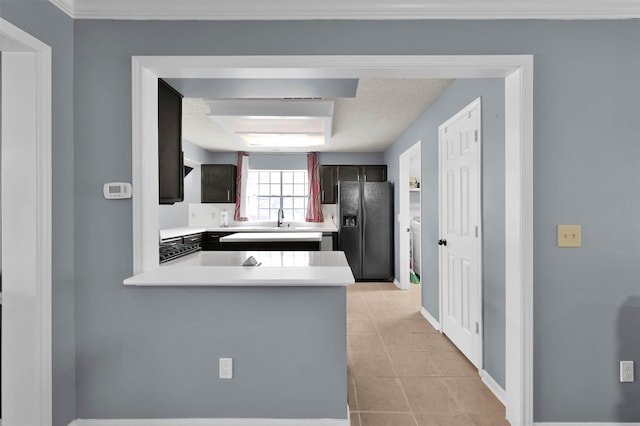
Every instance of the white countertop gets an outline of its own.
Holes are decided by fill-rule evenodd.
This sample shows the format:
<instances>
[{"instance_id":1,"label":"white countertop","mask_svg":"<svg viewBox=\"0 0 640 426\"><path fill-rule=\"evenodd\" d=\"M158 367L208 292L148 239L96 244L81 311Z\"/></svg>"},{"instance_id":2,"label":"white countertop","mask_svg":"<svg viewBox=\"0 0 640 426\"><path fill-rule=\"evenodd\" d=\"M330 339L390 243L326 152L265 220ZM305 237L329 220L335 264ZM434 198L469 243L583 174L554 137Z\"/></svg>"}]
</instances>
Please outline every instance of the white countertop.
<instances>
[{"instance_id":1,"label":"white countertop","mask_svg":"<svg viewBox=\"0 0 640 426\"><path fill-rule=\"evenodd\" d=\"M167 239L186 235L194 233L209 232L228 232L232 233L243 232L270 232L274 233L289 232L338 232L338 228L332 223L324 223L314 224L289 224L285 223L281 228L274 225L259 225L261 224L252 225L248 224L240 226L218 227L180 227L160 230L160 239Z\"/></svg>"},{"instance_id":2,"label":"white countertop","mask_svg":"<svg viewBox=\"0 0 640 426\"><path fill-rule=\"evenodd\" d=\"M195 234L204 232L207 230L204 228L182 227L178 228L175 228L160 230L160 238L161 240L178 237L187 235L191 234Z\"/></svg>"},{"instance_id":3,"label":"white countertop","mask_svg":"<svg viewBox=\"0 0 640 426\"><path fill-rule=\"evenodd\" d=\"M354 277L343 252L335 251L296 252L284 251L209 251L199 252L162 264L156 269L123 280L125 285L140 286L208 286L291 287L347 286L354 283ZM240 266L250 255L262 264L258 266Z\"/></svg>"},{"instance_id":4,"label":"white countertop","mask_svg":"<svg viewBox=\"0 0 640 426\"><path fill-rule=\"evenodd\" d=\"M322 239L322 232L281 232L277 233L271 232L243 232L241 233L236 233L220 238L220 242L226 243L241 242L320 242Z\"/></svg>"}]
</instances>

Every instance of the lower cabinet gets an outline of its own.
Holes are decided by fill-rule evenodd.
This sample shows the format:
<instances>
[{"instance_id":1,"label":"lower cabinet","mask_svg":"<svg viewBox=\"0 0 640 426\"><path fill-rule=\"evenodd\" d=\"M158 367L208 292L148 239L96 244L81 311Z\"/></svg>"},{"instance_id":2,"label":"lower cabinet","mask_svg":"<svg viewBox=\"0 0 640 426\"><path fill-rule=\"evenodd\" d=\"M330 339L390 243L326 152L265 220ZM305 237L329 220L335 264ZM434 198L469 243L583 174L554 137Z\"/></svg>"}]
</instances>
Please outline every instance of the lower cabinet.
<instances>
[{"instance_id":1,"label":"lower cabinet","mask_svg":"<svg viewBox=\"0 0 640 426\"><path fill-rule=\"evenodd\" d=\"M323 232L321 243L310 242L296 243L229 243L225 244L220 242L220 238L238 232L227 232L207 231L202 234L201 246L203 251L217 251L228 250L232 251L241 250L287 250L298 251L303 250L314 251L318 250L327 251L338 251L338 232Z\"/></svg>"},{"instance_id":2,"label":"lower cabinet","mask_svg":"<svg viewBox=\"0 0 640 426\"><path fill-rule=\"evenodd\" d=\"M222 250L235 251L320 251L321 247L321 243L316 241L267 241L263 242L257 241L249 241L245 242L233 242L221 243Z\"/></svg>"},{"instance_id":3,"label":"lower cabinet","mask_svg":"<svg viewBox=\"0 0 640 426\"><path fill-rule=\"evenodd\" d=\"M222 245L220 241L220 238L231 234L233 232L204 232L202 239L202 243L201 243L203 251L218 251L223 250Z\"/></svg>"}]
</instances>

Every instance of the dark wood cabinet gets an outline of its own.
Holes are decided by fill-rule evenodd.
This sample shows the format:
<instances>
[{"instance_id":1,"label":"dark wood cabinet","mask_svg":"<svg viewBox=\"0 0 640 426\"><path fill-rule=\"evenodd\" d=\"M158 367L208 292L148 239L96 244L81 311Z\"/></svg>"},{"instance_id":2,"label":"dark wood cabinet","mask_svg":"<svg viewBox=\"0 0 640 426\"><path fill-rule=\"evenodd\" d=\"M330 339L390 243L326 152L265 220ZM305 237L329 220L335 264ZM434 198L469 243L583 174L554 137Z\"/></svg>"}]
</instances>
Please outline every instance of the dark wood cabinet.
<instances>
[{"instance_id":1,"label":"dark wood cabinet","mask_svg":"<svg viewBox=\"0 0 640 426\"><path fill-rule=\"evenodd\" d=\"M328 166L320 165L320 177L321 199L321 204L337 204L337 199L336 197L337 193L337 166L327 165Z\"/></svg>"},{"instance_id":2,"label":"dark wood cabinet","mask_svg":"<svg viewBox=\"0 0 640 426\"><path fill-rule=\"evenodd\" d=\"M182 95L165 82L159 78L158 83L158 149L159 183L159 204L173 204L184 200L184 182L182 140Z\"/></svg>"},{"instance_id":3,"label":"dark wood cabinet","mask_svg":"<svg viewBox=\"0 0 640 426\"><path fill-rule=\"evenodd\" d=\"M218 251L222 250L222 243L220 242L220 238L231 234L231 232L204 232L202 236L202 240L201 245L203 251Z\"/></svg>"},{"instance_id":4,"label":"dark wood cabinet","mask_svg":"<svg viewBox=\"0 0 640 426\"><path fill-rule=\"evenodd\" d=\"M360 173L360 166L342 165L337 166L337 171L338 181L359 181Z\"/></svg>"},{"instance_id":5,"label":"dark wood cabinet","mask_svg":"<svg viewBox=\"0 0 640 426\"><path fill-rule=\"evenodd\" d=\"M367 182L387 182L387 165L366 165L360 167L360 180Z\"/></svg>"},{"instance_id":6,"label":"dark wood cabinet","mask_svg":"<svg viewBox=\"0 0 640 426\"><path fill-rule=\"evenodd\" d=\"M346 166L338 166L338 181L345 181L382 182L387 181L387 165L362 165L356 166L348 165Z\"/></svg>"},{"instance_id":7,"label":"dark wood cabinet","mask_svg":"<svg viewBox=\"0 0 640 426\"><path fill-rule=\"evenodd\" d=\"M337 184L341 181L356 181L383 182L387 181L387 165L320 165L320 174L321 200L322 204L337 204Z\"/></svg>"},{"instance_id":8,"label":"dark wood cabinet","mask_svg":"<svg viewBox=\"0 0 640 426\"><path fill-rule=\"evenodd\" d=\"M236 196L236 178L237 166L229 164L203 164L201 167L201 203L234 203Z\"/></svg>"}]
</instances>

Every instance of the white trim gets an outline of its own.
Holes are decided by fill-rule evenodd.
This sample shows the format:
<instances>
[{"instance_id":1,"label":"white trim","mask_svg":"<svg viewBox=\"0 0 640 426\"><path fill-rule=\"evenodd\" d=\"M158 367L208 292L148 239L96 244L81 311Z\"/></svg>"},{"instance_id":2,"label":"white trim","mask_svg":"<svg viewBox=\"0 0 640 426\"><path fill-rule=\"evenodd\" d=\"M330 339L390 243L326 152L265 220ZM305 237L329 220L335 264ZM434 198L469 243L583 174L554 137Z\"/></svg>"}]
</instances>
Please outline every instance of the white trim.
<instances>
[{"instance_id":1,"label":"white trim","mask_svg":"<svg viewBox=\"0 0 640 426\"><path fill-rule=\"evenodd\" d=\"M2 225L3 265L3 307L2 384L2 413L6 424L50 425L52 421L51 309L51 117L52 113L51 96L51 48L0 17L0 49L2 53L2 105L12 105L2 109L2 195L3 217ZM25 161L15 161L16 157Z\"/></svg>"},{"instance_id":2,"label":"white trim","mask_svg":"<svg viewBox=\"0 0 640 426\"><path fill-rule=\"evenodd\" d=\"M534 422L532 426L640 426L640 422L626 422L628 423L620 422Z\"/></svg>"},{"instance_id":3,"label":"white trim","mask_svg":"<svg viewBox=\"0 0 640 426\"><path fill-rule=\"evenodd\" d=\"M393 279L393 283L397 288L402 289L400 282L395 278Z\"/></svg>"},{"instance_id":4,"label":"white trim","mask_svg":"<svg viewBox=\"0 0 640 426\"><path fill-rule=\"evenodd\" d=\"M223 418L217 419L212 419L98 419L77 419L71 422L68 426L349 426L349 419L271 419L249 418L244 419L240 418Z\"/></svg>"},{"instance_id":5,"label":"white trim","mask_svg":"<svg viewBox=\"0 0 640 426\"><path fill-rule=\"evenodd\" d=\"M272 0L267 7L264 2L256 0L239 1L233 0L215 0L192 2L187 8L183 3L172 0L138 0L134 2L127 0L49 0L74 18L95 19L111 19L210 20L306 20L329 19L333 20L354 19L380 20L451 19L483 20L494 19L617 19L640 18L640 12L634 0L618 0L612 4L611 0L585 0L578 2L574 0L560 0L553 2L490 0L480 2L473 0L463 0L452 2L445 0L406 0L399 4L393 1L352 0L348 1L332 0L321 2L302 2L295 0Z\"/></svg>"},{"instance_id":6,"label":"white trim","mask_svg":"<svg viewBox=\"0 0 640 426\"><path fill-rule=\"evenodd\" d=\"M150 248L158 244L159 236L158 175L157 161L150 161L144 157L148 155L155 160L158 156L157 143L148 143L144 145L134 142L139 140L152 141L157 141L158 136L157 111L157 101L158 93L157 76L150 70L144 67L137 58L132 57L132 130L133 134L132 153L132 178L133 236L133 254L134 258L133 269L134 274L154 269L159 266L159 259L155 249ZM157 188L151 191L144 188Z\"/></svg>"},{"instance_id":7,"label":"white trim","mask_svg":"<svg viewBox=\"0 0 640 426\"><path fill-rule=\"evenodd\" d=\"M75 7L76 1L74 0L48 0L60 9L66 14L71 17L75 17L74 14Z\"/></svg>"},{"instance_id":8,"label":"white trim","mask_svg":"<svg viewBox=\"0 0 640 426\"><path fill-rule=\"evenodd\" d=\"M399 271L400 284L399 288L408 290L411 284L410 280L409 259L410 261L409 248L409 244L410 240L409 233L405 231L410 228L410 220L409 216L410 210L410 193L409 185L410 163L412 158L417 154L421 163L421 139L400 154L398 159L399 169L398 183L395 190L398 192L399 202L398 222L399 222Z\"/></svg>"},{"instance_id":9,"label":"white trim","mask_svg":"<svg viewBox=\"0 0 640 426\"><path fill-rule=\"evenodd\" d=\"M480 372L480 377L483 382L502 404L505 405L506 403L506 392L493 378L486 370L482 369Z\"/></svg>"},{"instance_id":10,"label":"white trim","mask_svg":"<svg viewBox=\"0 0 640 426\"><path fill-rule=\"evenodd\" d=\"M525 57L523 66L505 79L505 272L506 355L505 373L507 396L506 406L507 418L512 425L530 425L533 420L533 163L533 56Z\"/></svg>"},{"instance_id":11,"label":"white trim","mask_svg":"<svg viewBox=\"0 0 640 426\"><path fill-rule=\"evenodd\" d=\"M506 367L507 417L513 426L531 426L533 389L532 379L533 329L532 313L533 253L533 178L532 174L533 88L533 57L528 55L376 56L359 55L349 56L321 56L133 56L132 100L133 114L133 187L134 271L138 273L158 266L157 250L158 232L157 173L157 132L154 125L157 115L157 97L150 96L157 85L156 77L171 78L362 78L366 77L395 78L505 78L505 163L506 189L505 193L506 283L506 333L507 363Z\"/></svg>"},{"instance_id":12,"label":"white trim","mask_svg":"<svg viewBox=\"0 0 640 426\"><path fill-rule=\"evenodd\" d=\"M422 307L420 312L423 317L438 331L441 332L442 330L440 322L433 317L424 307Z\"/></svg>"}]
</instances>

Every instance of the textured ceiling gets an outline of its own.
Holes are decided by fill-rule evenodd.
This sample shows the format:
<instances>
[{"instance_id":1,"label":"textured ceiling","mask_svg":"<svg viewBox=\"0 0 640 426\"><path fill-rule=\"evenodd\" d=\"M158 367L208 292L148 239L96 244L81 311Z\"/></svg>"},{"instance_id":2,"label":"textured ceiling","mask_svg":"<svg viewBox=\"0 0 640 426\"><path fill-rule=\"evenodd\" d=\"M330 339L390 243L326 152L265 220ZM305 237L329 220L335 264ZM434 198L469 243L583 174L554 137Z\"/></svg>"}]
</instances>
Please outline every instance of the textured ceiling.
<instances>
[{"instance_id":1,"label":"textured ceiling","mask_svg":"<svg viewBox=\"0 0 640 426\"><path fill-rule=\"evenodd\" d=\"M332 139L325 147L312 148L318 151L347 152L381 152L394 142L446 89L453 80L445 79L360 79L355 98L340 98L335 100ZM206 116L210 111L203 98L183 98L183 138L206 149L213 151L274 151L274 149L261 148L257 149L238 145L240 144ZM307 147L299 151L307 151Z\"/></svg>"}]
</instances>

